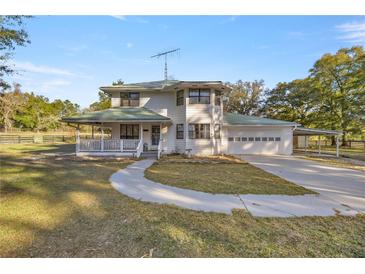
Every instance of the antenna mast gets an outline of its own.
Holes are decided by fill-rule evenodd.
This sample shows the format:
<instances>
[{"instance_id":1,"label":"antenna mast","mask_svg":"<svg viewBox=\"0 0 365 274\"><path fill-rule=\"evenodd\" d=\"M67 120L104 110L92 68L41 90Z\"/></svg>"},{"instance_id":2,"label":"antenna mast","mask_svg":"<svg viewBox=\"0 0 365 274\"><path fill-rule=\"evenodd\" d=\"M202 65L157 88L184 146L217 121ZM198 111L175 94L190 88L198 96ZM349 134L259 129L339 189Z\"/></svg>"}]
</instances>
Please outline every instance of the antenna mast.
<instances>
[{"instance_id":1,"label":"antenna mast","mask_svg":"<svg viewBox=\"0 0 365 274\"><path fill-rule=\"evenodd\" d=\"M166 80L167 82L168 74L167 57L168 54L171 54L179 51L180 49L181 48L177 48L172 50L171 50L156 54L156 55L151 56L151 58L161 58L159 57L164 56L165 60L164 75L165 82Z\"/></svg>"}]
</instances>

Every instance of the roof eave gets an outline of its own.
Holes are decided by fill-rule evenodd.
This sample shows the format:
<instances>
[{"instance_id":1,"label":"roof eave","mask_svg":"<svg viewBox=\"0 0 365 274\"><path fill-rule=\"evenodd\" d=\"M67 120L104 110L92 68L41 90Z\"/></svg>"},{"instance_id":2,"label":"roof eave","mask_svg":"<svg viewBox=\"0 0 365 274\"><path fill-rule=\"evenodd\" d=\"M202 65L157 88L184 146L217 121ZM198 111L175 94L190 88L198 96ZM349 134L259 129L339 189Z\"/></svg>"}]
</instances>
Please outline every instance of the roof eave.
<instances>
[{"instance_id":1,"label":"roof eave","mask_svg":"<svg viewBox=\"0 0 365 274\"><path fill-rule=\"evenodd\" d=\"M237 124L227 123L223 123L223 126L248 126L246 127L253 126L272 126L276 127L280 126L291 127L299 126L301 124L288 124L290 123L286 124Z\"/></svg>"}]
</instances>

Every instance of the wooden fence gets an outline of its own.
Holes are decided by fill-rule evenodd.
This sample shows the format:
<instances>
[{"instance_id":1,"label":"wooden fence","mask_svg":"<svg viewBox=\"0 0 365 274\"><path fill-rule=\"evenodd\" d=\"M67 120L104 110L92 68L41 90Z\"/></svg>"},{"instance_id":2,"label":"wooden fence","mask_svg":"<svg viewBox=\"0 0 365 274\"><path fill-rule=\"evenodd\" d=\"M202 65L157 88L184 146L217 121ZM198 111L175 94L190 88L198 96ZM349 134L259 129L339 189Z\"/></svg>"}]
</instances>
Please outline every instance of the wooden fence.
<instances>
[{"instance_id":1,"label":"wooden fence","mask_svg":"<svg viewBox=\"0 0 365 274\"><path fill-rule=\"evenodd\" d=\"M4 134L0 135L0 144L10 144L31 143L47 143L66 142L75 142L76 140L75 136L69 135L2 135Z\"/></svg>"}]
</instances>

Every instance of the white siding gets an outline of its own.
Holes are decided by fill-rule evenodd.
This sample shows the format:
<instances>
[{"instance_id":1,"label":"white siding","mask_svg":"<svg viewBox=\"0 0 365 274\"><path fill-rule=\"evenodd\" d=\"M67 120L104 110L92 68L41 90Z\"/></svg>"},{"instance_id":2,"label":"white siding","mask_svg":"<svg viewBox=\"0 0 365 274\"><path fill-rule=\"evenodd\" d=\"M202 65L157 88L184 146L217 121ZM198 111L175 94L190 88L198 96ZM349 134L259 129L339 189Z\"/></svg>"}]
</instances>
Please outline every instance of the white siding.
<instances>
[{"instance_id":1,"label":"white siding","mask_svg":"<svg viewBox=\"0 0 365 274\"><path fill-rule=\"evenodd\" d=\"M186 100L186 125L186 148L191 150L193 154L204 155L208 155L217 154L221 153L221 145L222 139L214 139L214 124L221 124L221 131L222 129L222 123L223 115L221 106L215 106L215 96L213 88L211 90L210 104L188 104L188 98ZM210 135L211 139L188 139L188 124L191 123L206 124L210 124ZM188 89L186 92L188 97Z\"/></svg>"},{"instance_id":2,"label":"white siding","mask_svg":"<svg viewBox=\"0 0 365 274\"><path fill-rule=\"evenodd\" d=\"M176 142L176 124L184 123L185 119L185 115L184 106L176 107L176 91L163 92L159 91L155 92L152 91L148 92L140 92L140 106L142 106L152 110L162 115L169 117L173 123L168 126L164 125L161 130L161 136L163 140L162 147L165 153L171 153L177 151ZM181 146L181 142L178 142L180 146L177 148L184 150L183 146Z\"/></svg>"},{"instance_id":3,"label":"white siding","mask_svg":"<svg viewBox=\"0 0 365 274\"><path fill-rule=\"evenodd\" d=\"M120 92L113 92L111 96L111 107L119 107L120 105Z\"/></svg>"},{"instance_id":4,"label":"white siding","mask_svg":"<svg viewBox=\"0 0 365 274\"><path fill-rule=\"evenodd\" d=\"M162 146L164 153L173 153L171 152L185 153L187 149L191 149L192 153L206 155L225 153L230 154L291 154L293 145L292 127L246 126L223 126L223 106L214 106L215 98L214 89L211 89L211 100L209 105L199 104L189 104L188 93L189 89L185 87L184 92L185 101L183 106L176 106L176 90L163 92L161 91L144 91L140 92L140 106L145 107L172 119L172 124L162 124L161 130ZM188 130L189 123L210 124L211 139L189 139ZM228 142L228 137L280 137L282 141L266 142ZM143 133L144 143L151 145L151 123L144 123L143 128L149 131ZM114 123L106 126L112 127L112 138L119 138L120 134L120 128L119 123ZM176 139L176 124L184 124L184 139ZM120 92L115 92L112 96L112 107L120 107ZM214 139L214 128L215 124L221 124L221 138Z\"/></svg>"},{"instance_id":5,"label":"white siding","mask_svg":"<svg viewBox=\"0 0 365 274\"><path fill-rule=\"evenodd\" d=\"M225 128L225 147L228 154L277 154L292 155L292 127L283 127L255 126L249 127L247 126L229 126ZM261 137L280 137L281 141L239 141L229 142L228 139L230 137Z\"/></svg>"}]
</instances>

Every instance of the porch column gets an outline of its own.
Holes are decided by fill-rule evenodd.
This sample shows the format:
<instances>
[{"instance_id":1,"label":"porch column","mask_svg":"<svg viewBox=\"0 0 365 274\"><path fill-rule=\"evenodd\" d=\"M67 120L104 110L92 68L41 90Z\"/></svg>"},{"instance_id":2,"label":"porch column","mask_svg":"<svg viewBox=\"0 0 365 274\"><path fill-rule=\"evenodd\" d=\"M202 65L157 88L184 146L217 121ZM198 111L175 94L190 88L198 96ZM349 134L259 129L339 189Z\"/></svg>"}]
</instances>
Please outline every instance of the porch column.
<instances>
[{"instance_id":1,"label":"porch column","mask_svg":"<svg viewBox=\"0 0 365 274\"><path fill-rule=\"evenodd\" d=\"M77 125L76 134L76 152L79 152L80 148L80 127L81 126Z\"/></svg>"},{"instance_id":2,"label":"porch column","mask_svg":"<svg viewBox=\"0 0 365 274\"><path fill-rule=\"evenodd\" d=\"M321 138L320 137L322 136L318 135L318 154L321 155Z\"/></svg>"},{"instance_id":3,"label":"porch column","mask_svg":"<svg viewBox=\"0 0 365 274\"><path fill-rule=\"evenodd\" d=\"M340 136L336 135L336 156L338 159L339 155L339 137Z\"/></svg>"},{"instance_id":4,"label":"porch column","mask_svg":"<svg viewBox=\"0 0 365 274\"><path fill-rule=\"evenodd\" d=\"M104 135L103 122L101 125L101 151L104 151Z\"/></svg>"}]
</instances>

